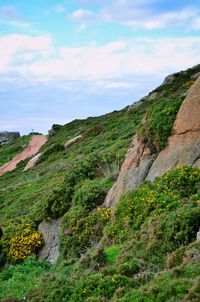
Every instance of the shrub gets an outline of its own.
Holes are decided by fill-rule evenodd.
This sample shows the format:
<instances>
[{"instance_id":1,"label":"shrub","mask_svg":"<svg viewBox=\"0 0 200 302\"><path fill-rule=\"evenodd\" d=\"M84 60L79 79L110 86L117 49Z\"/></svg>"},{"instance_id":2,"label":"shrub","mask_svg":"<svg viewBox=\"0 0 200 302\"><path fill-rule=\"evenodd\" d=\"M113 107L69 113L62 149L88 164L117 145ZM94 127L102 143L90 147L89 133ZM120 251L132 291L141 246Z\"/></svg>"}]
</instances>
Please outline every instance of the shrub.
<instances>
[{"instance_id":1,"label":"shrub","mask_svg":"<svg viewBox=\"0 0 200 302\"><path fill-rule=\"evenodd\" d=\"M182 206L186 203L191 203L193 199L197 201L200 197L197 193L199 188L200 173L200 169L185 167L187 168L179 168L166 173L163 177L159 178L152 183L147 182L137 189L129 192L122 197L115 211L115 223L109 226L106 231L107 235L111 238L115 237L115 239L125 236L128 236L128 230L134 229L135 231L140 229L141 226L149 216L154 214L155 216L164 212L169 212L177 208Z\"/></svg>"},{"instance_id":2,"label":"shrub","mask_svg":"<svg viewBox=\"0 0 200 302\"><path fill-rule=\"evenodd\" d=\"M104 249L106 250L104 250L105 254L107 263L111 264L115 263L115 262L120 250L120 246L118 245L112 245L110 246Z\"/></svg>"},{"instance_id":3,"label":"shrub","mask_svg":"<svg viewBox=\"0 0 200 302\"><path fill-rule=\"evenodd\" d=\"M73 198L73 201L74 205L82 206L89 210L91 210L102 204L106 195L106 191L102 186L102 185L99 181L95 180L86 180L76 186L75 191Z\"/></svg>"},{"instance_id":4,"label":"shrub","mask_svg":"<svg viewBox=\"0 0 200 302\"><path fill-rule=\"evenodd\" d=\"M50 194L46 197L46 200L44 204L44 213L45 217L57 218L60 217L70 208L72 200L72 195L73 189L69 186L67 184L65 185L57 186L57 188L53 189Z\"/></svg>"},{"instance_id":5,"label":"shrub","mask_svg":"<svg viewBox=\"0 0 200 302\"><path fill-rule=\"evenodd\" d=\"M30 224L28 223L23 222L20 224L11 224L4 230L4 234L2 239L1 240L3 251L11 262L19 262L25 260L26 258L39 250L43 244L43 239L40 233L34 230Z\"/></svg>"},{"instance_id":6,"label":"shrub","mask_svg":"<svg viewBox=\"0 0 200 302\"><path fill-rule=\"evenodd\" d=\"M124 276L117 274L109 276L104 276L103 274L99 273L98 274L87 276L87 278L86 279L84 275L76 284L76 288L74 290L70 300L68 301L85 301L85 300L90 298L91 297L95 298L96 297L100 297L104 298L109 301L114 294L117 289L120 288L130 289L134 287L134 282L130 279Z\"/></svg>"},{"instance_id":7,"label":"shrub","mask_svg":"<svg viewBox=\"0 0 200 302\"><path fill-rule=\"evenodd\" d=\"M87 216L81 218L76 221L75 225L70 228L70 233L63 232L62 245L64 252L69 256L73 256L78 257L88 248L96 245L102 236L102 232L104 227L111 218L111 210L104 208L99 208Z\"/></svg>"}]
</instances>

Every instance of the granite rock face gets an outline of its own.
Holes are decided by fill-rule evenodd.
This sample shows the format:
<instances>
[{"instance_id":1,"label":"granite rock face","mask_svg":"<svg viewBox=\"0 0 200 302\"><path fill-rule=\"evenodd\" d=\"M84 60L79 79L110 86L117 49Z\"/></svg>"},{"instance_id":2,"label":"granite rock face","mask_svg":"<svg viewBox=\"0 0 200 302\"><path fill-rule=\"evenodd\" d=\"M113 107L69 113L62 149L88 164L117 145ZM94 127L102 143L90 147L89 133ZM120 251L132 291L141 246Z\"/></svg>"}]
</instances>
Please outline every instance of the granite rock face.
<instances>
[{"instance_id":1,"label":"granite rock face","mask_svg":"<svg viewBox=\"0 0 200 302\"><path fill-rule=\"evenodd\" d=\"M44 221L38 226L38 230L40 234L42 234L45 243L39 254L39 259L48 260L51 264L55 264L58 258L59 254L59 243L60 229L61 219L57 219L59 220L52 220L48 222Z\"/></svg>"},{"instance_id":2,"label":"granite rock face","mask_svg":"<svg viewBox=\"0 0 200 302\"><path fill-rule=\"evenodd\" d=\"M158 176L162 176L166 172L176 167L191 166L200 167L200 76L191 88L181 107L180 108L175 121L173 129L174 135L170 136L168 140L168 146L163 150L159 154L156 160L153 164L151 168L147 177L148 180L152 180Z\"/></svg>"},{"instance_id":3,"label":"granite rock face","mask_svg":"<svg viewBox=\"0 0 200 302\"><path fill-rule=\"evenodd\" d=\"M178 112L173 128L173 134L168 139L168 145L158 154L154 153L149 146L142 142L138 135L136 134L126 156L125 160L116 183L114 185L109 192L105 200L104 205L108 207L112 207L116 205L121 195L132 189L137 188L144 179L152 181L157 177L161 176L168 171L177 167L191 166L200 168L200 76L199 76L187 94L187 95ZM171 75L167 81L173 80Z\"/></svg>"},{"instance_id":4,"label":"granite rock face","mask_svg":"<svg viewBox=\"0 0 200 302\"><path fill-rule=\"evenodd\" d=\"M155 154L154 154L149 146L142 142L137 133L134 137L132 144L126 156L126 158L123 164L117 181L111 189L108 194L103 205L107 207L112 207L116 205L119 199L122 194L127 192L132 189L137 188L146 177L153 162L155 158Z\"/></svg>"}]
</instances>

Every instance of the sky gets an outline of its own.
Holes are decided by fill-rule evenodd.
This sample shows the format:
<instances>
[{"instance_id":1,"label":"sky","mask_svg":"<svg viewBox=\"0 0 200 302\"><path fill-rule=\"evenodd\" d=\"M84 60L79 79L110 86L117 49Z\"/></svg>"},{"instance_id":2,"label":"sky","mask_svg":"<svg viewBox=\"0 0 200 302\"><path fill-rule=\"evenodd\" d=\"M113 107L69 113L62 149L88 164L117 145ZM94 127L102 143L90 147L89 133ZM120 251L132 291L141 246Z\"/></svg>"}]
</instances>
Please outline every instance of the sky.
<instances>
[{"instance_id":1,"label":"sky","mask_svg":"<svg viewBox=\"0 0 200 302\"><path fill-rule=\"evenodd\" d=\"M54 123L64 124L74 119L100 115L115 110L119 110L138 100L162 83L164 77L171 73L186 69L200 63L200 0L193 1L183 0L86 0L0 0L0 131L20 131L23 135L34 130L46 134Z\"/></svg>"}]
</instances>

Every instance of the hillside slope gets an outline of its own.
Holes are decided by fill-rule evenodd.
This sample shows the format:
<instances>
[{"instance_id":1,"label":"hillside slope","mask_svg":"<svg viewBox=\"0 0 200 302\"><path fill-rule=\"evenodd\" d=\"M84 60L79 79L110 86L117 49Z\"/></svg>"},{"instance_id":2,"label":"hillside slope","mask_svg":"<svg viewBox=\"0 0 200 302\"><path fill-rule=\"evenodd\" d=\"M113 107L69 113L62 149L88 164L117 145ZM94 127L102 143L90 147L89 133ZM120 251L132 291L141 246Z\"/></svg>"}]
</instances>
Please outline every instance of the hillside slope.
<instances>
[{"instance_id":1,"label":"hillside slope","mask_svg":"<svg viewBox=\"0 0 200 302\"><path fill-rule=\"evenodd\" d=\"M0 273L0 298L4 301L24 301L38 302L65 301L74 302L111 301L119 302L192 301L196 302L200 300L200 243L196 239L200 218L200 170L195 167L183 167L172 170L152 182L143 182L156 159L168 147L168 137L174 134L173 126L178 112L180 113L187 99L188 91L196 81L200 69L200 65L168 77L163 84L138 103L122 110L99 117L82 120L76 120L64 126L54 125L47 143L42 147L40 160L34 169L23 172L26 162L21 162L16 169L0 177L0 218L2 230L0 262L2 266ZM108 192L118 178L117 185L124 170L128 177L128 193L118 197L113 209L102 206ZM47 260L55 240L48 242L48 230L55 231L55 236L59 236L59 258L53 267ZM47 249L47 256L39 260L34 255L42 250ZM65 143L78 136L82 138L64 149ZM116 184L109 195L116 197ZM122 190L120 194L124 192L125 182L121 177ZM124 162L125 155L132 141L133 142ZM194 110L199 112L199 102ZM43 238L38 231L43 232Z\"/></svg>"},{"instance_id":2,"label":"hillside slope","mask_svg":"<svg viewBox=\"0 0 200 302\"><path fill-rule=\"evenodd\" d=\"M31 139L27 147L13 158L13 159L2 166L0 168L0 176L6 173L6 172L14 170L18 164L22 161L27 159L30 157L34 156L39 150L42 146L47 140L45 136L43 135L35 135L31 136Z\"/></svg>"}]
</instances>

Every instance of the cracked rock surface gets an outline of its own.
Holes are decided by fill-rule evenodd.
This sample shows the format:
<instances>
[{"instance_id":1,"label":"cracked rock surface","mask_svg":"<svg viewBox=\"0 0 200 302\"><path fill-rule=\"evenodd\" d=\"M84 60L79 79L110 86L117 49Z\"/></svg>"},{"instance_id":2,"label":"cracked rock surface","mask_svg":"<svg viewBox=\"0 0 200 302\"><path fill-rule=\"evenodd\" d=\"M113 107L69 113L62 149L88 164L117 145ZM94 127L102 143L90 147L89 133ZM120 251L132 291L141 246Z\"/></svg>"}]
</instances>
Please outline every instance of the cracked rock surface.
<instances>
[{"instance_id":1,"label":"cracked rock surface","mask_svg":"<svg viewBox=\"0 0 200 302\"><path fill-rule=\"evenodd\" d=\"M150 180L154 180L156 177L161 176L166 172L177 167L190 166L196 167L200 168L200 76L191 88L187 96L181 106L178 113L174 124L173 131L174 135L170 136L168 140L168 146L163 150L159 154L157 158L153 164L148 174L147 179Z\"/></svg>"},{"instance_id":2,"label":"cracked rock surface","mask_svg":"<svg viewBox=\"0 0 200 302\"><path fill-rule=\"evenodd\" d=\"M157 177L161 176L168 171L177 167L191 166L200 168L200 76L199 76L187 94L187 95L178 112L173 128L173 134L168 139L168 145L158 155L153 152L150 147L143 142L141 140L137 134L135 135L131 146L126 156L126 158L123 164L117 181L109 192L103 206L112 207L116 205L121 195L132 189L137 188L141 183L145 179L152 181Z\"/></svg>"},{"instance_id":3,"label":"cracked rock surface","mask_svg":"<svg viewBox=\"0 0 200 302\"><path fill-rule=\"evenodd\" d=\"M44 244L43 248L40 250L39 255L39 259L48 260L51 264L55 264L58 258L59 254L59 243L60 229L61 219L57 219L59 220L52 220L48 222L44 221L38 226L38 230L40 234L42 234L45 243Z\"/></svg>"}]
</instances>

